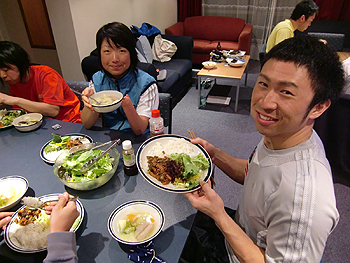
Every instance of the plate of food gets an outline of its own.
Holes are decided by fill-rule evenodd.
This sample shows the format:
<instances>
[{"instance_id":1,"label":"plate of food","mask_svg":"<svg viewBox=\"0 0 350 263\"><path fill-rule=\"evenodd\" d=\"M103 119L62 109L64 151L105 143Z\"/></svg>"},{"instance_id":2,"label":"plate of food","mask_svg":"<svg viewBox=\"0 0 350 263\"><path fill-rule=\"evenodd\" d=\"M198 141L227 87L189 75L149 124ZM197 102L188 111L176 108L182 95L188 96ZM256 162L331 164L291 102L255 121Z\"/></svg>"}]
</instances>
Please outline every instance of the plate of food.
<instances>
[{"instance_id":1,"label":"plate of food","mask_svg":"<svg viewBox=\"0 0 350 263\"><path fill-rule=\"evenodd\" d=\"M17 204L18 204L20 200L26 192L28 188L28 183L27 179L21 176L15 175L11 175L13 176L8 176L0 178L0 211L5 211L13 207Z\"/></svg>"},{"instance_id":2,"label":"plate of food","mask_svg":"<svg viewBox=\"0 0 350 263\"><path fill-rule=\"evenodd\" d=\"M213 166L209 155L201 145L192 144L189 139L178 135L159 135L146 140L139 148L136 155L136 163L139 171L146 181L160 189L171 192L180 193L190 192L200 188L200 180L208 181L213 171Z\"/></svg>"},{"instance_id":3,"label":"plate of food","mask_svg":"<svg viewBox=\"0 0 350 263\"><path fill-rule=\"evenodd\" d=\"M50 216L46 214L44 209L48 202L57 201L59 194L49 194L37 198L44 204L36 209L31 208L31 209L24 205L15 212L7 226L4 232L5 243L14 251L22 253L35 253L46 250L47 246L47 235L50 233L49 228L49 220ZM84 209L82 204L78 199L76 202L78 213L80 214L70 230L74 232L78 229L82 222L84 217Z\"/></svg>"},{"instance_id":4,"label":"plate of food","mask_svg":"<svg viewBox=\"0 0 350 263\"><path fill-rule=\"evenodd\" d=\"M236 50L231 50L227 52L226 55L227 58L239 58L243 57L246 53L246 51Z\"/></svg>"},{"instance_id":5,"label":"plate of food","mask_svg":"<svg viewBox=\"0 0 350 263\"><path fill-rule=\"evenodd\" d=\"M123 244L132 245L138 245L149 241L155 238L162 230L164 226L165 218L164 214L161 208L153 202L142 200L133 201L127 202L121 205L112 212L108 220L107 225L108 230L112 237Z\"/></svg>"},{"instance_id":6,"label":"plate of food","mask_svg":"<svg viewBox=\"0 0 350 263\"><path fill-rule=\"evenodd\" d=\"M4 110L0 110L0 129L2 129L7 128L12 126L12 123L14 119L22 115L26 114L26 111L19 109L11 109L13 110L2 109Z\"/></svg>"},{"instance_id":7,"label":"plate of food","mask_svg":"<svg viewBox=\"0 0 350 263\"><path fill-rule=\"evenodd\" d=\"M69 133L71 134L63 135L53 135L53 139L44 144L40 151L40 157L46 162L52 164L54 164L58 156L66 150L68 150L74 147L75 146L88 143L92 143L93 139L89 136L83 134L77 133Z\"/></svg>"},{"instance_id":8,"label":"plate of food","mask_svg":"<svg viewBox=\"0 0 350 263\"><path fill-rule=\"evenodd\" d=\"M246 61L242 59L238 58L227 58L226 61L230 66L235 67L242 67L245 63Z\"/></svg>"}]
</instances>

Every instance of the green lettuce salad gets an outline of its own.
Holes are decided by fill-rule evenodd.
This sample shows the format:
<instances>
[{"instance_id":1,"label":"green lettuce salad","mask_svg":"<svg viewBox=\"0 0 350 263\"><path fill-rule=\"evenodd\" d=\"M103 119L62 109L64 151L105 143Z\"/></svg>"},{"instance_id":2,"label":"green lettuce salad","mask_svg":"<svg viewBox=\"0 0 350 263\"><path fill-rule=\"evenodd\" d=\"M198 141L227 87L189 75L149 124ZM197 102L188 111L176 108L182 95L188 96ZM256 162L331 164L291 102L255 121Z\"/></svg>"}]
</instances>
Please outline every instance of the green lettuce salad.
<instances>
[{"instance_id":1,"label":"green lettuce salad","mask_svg":"<svg viewBox=\"0 0 350 263\"><path fill-rule=\"evenodd\" d=\"M182 153L180 154L171 154L170 159L173 160L182 165L182 169L181 174L182 174L182 178L175 178L174 184L176 187L183 188L181 187L187 188L191 188L197 185L198 185L199 181L202 180L200 173L206 169L209 168L209 161L201 154L199 154L193 157L191 157L187 154Z\"/></svg>"},{"instance_id":2,"label":"green lettuce salad","mask_svg":"<svg viewBox=\"0 0 350 263\"><path fill-rule=\"evenodd\" d=\"M53 135L53 138L51 142L45 147L44 152L47 153L64 150L66 150L66 146L68 141L71 140L71 136L61 136Z\"/></svg>"},{"instance_id":3,"label":"green lettuce salad","mask_svg":"<svg viewBox=\"0 0 350 263\"><path fill-rule=\"evenodd\" d=\"M89 170L85 172L81 172L80 169L86 162L94 158L99 156L102 152L99 148L94 150L80 150L73 153L65 157L64 161L61 165L58 170L58 176L63 179L69 182L82 182L90 180L95 179L105 174L113 168L113 164L114 158L109 155L108 153L95 163Z\"/></svg>"}]
</instances>

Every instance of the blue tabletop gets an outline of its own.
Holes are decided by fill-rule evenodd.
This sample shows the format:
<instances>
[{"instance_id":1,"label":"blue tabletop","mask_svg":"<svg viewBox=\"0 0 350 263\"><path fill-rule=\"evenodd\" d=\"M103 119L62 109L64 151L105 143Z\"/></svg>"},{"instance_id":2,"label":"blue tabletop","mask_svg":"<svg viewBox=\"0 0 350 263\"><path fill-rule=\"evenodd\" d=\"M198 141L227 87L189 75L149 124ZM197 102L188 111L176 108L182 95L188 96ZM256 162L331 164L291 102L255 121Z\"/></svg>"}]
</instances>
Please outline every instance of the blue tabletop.
<instances>
[{"instance_id":1,"label":"blue tabletop","mask_svg":"<svg viewBox=\"0 0 350 263\"><path fill-rule=\"evenodd\" d=\"M144 135L140 136L113 130L98 128L87 130L80 124L66 122L49 119L44 119L42 126L37 130L29 132L20 132L13 128L0 129L0 177L11 175L20 175L26 177L29 183L28 195L39 196L54 193L61 193L66 191L74 195L78 195L85 209L85 217L82 224L77 232L77 247L79 262L87 263L92 262L131 262L127 257L128 246L119 243L111 237L107 229L107 221L109 216L116 207L130 200L147 200L158 204L165 213L165 225L163 231L154 240L156 254L170 263L178 261L195 215L196 211L183 195L163 191L149 184L140 174L130 177L124 175L122 158L115 174L109 182L100 188L89 191L79 191L65 187L53 173L53 167L42 160L40 156L40 148L52 138L52 132L57 132L62 134L73 133L80 133L90 135L95 142L103 142L118 138L122 140L128 139L132 141L133 147L136 153L138 148L148 137ZM19 262L42 262L46 255L46 251L33 254L21 254L10 249L0 236L0 254ZM55 123L62 126L58 131L51 128ZM121 145L117 145L117 149L121 154ZM19 205L10 210L17 211Z\"/></svg>"}]
</instances>

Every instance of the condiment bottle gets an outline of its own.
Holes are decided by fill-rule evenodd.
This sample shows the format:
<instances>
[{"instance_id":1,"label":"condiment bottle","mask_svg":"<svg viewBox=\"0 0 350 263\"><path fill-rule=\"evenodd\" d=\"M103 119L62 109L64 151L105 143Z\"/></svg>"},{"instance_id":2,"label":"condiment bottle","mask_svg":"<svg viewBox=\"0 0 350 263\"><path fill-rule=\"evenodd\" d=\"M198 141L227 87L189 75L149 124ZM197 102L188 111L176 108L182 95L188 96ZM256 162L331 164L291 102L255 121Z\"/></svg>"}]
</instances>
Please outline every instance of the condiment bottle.
<instances>
[{"instance_id":1,"label":"condiment bottle","mask_svg":"<svg viewBox=\"0 0 350 263\"><path fill-rule=\"evenodd\" d=\"M221 50L221 46L220 41L218 41L217 48L217 50Z\"/></svg>"},{"instance_id":2,"label":"condiment bottle","mask_svg":"<svg viewBox=\"0 0 350 263\"><path fill-rule=\"evenodd\" d=\"M164 121L162 117L160 115L160 111L157 109L153 110L152 111L152 116L149 121L150 127L150 137L156 136L159 135L164 134Z\"/></svg>"},{"instance_id":3,"label":"condiment bottle","mask_svg":"<svg viewBox=\"0 0 350 263\"><path fill-rule=\"evenodd\" d=\"M122 144L122 151L124 166L124 174L130 176L138 174L138 171L136 166L134 150L132 147L132 144L130 140L124 140Z\"/></svg>"}]
</instances>

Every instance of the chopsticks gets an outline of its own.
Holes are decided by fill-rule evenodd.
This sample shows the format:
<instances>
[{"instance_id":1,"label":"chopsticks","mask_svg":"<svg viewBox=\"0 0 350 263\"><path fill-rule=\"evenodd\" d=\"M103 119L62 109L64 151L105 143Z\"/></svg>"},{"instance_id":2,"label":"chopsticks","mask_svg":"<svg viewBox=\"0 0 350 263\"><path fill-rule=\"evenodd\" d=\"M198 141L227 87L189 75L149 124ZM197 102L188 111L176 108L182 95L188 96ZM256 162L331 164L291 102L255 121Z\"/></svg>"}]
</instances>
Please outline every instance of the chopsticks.
<instances>
[{"instance_id":1,"label":"chopsticks","mask_svg":"<svg viewBox=\"0 0 350 263\"><path fill-rule=\"evenodd\" d=\"M190 131L188 128L187 130L189 134L191 139L195 139L196 137L193 130Z\"/></svg>"},{"instance_id":2,"label":"chopsticks","mask_svg":"<svg viewBox=\"0 0 350 263\"><path fill-rule=\"evenodd\" d=\"M196 137L193 130L191 130L187 129L187 130L189 134L191 139L195 139ZM210 178L212 185L213 186L217 185L216 184L214 180L214 176L213 174Z\"/></svg>"}]
</instances>

